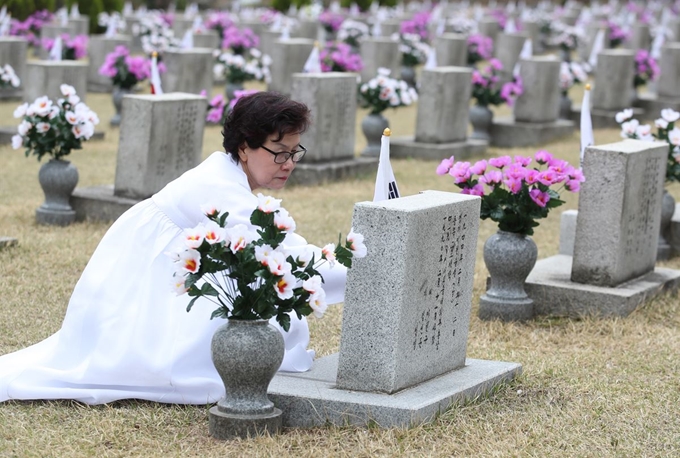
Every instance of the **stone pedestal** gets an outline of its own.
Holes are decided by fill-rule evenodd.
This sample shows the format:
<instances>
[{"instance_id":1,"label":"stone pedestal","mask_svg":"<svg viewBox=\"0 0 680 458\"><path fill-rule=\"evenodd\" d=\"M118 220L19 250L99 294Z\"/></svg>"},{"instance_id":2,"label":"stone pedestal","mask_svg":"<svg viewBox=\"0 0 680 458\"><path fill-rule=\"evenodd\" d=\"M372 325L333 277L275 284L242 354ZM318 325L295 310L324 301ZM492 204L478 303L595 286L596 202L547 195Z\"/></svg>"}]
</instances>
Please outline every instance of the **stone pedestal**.
<instances>
[{"instance_id":1,"label":"stone pedestal","mask_svg":"<svg viewBox=\"0 0 680 458\"><path fill-rule=\"evenodd\" d=\"M466 67L438 67L434 70L422 69L421 82L415 137L393 137L390 142L390 157L411 157L420 159L437 160L454 155L460 160L471 155L484 153L488 145L485 141L467 139L469 102L471 91L471 78L472 70Z\"/></svg>"},{"instance_id":2,"label":"stone pedestal","mask_svg":"<svg viewBox=\"0 0 680 458\"><path fill-rule=\"evenodd\" d=\"M597 74L596 75L592 92L592 108L594 109L619 111L630 106L630 93L633 87L634 69L634 55L633 51L622 49L609 49L603 51L598 54Z\"/></svg>"},{"instance_id":3,"label":"stone pedestal","mask_svg":"<svg viewBox=\"0 0 680 458\"><path fill-rule=\"evenodd\" d=\"M267 54L271 56L275 56L275 48L274 46L275 42L281 38L281 32L276 32L268 30L263 30L259 36L260 40L260 43L258 48L263 54Z\"/></svg>"},{"instance_id":4,"label":"stone pedestal","mask_svg":"<svg viewBox=\"0 0 680 458\"><path fill-rule=\"evenodd\" d=\"M395 34L399 34L402 20L400 19L390 19L382 22L381 25L381 31L382 37L391 38Z\"/></svg>"},{"instance_id":5,"label":"stone pedestal","mask_svg":"<svg viewBox=\"0 0 680 458\"><path fill-rule=\"evenodd\" d=\"M217 405L209 409L209 431L211 436L217 438L224 440L239 438L245 438L268 434L274 435L280 432L282 428L282 410L275 408L273 413L266 415L252 415L244 416L222 412Z\"/></svg>"},{"instance_id":6,"label":"stone pedestal","mask_svg":"<svg viewBox=\"0 0 680 458\"><path fill-rule=\"evenodd\" d=\"M309 39L316 40L319 34L319 23L316 21L301 19L303 20L299 20L298 27L291 32L291 36L298 38L305 38Z\"/></svg>"},{"instance_id":7,"label":"stone pedestal","mask_svg":"<svg viewBox=\"0 0 680 458\"><path fill-rule=\"evenodd\" d=\"M360 50L362 61L364 66L361 72L361 78L362 82L366 82L377 76L377 70L382 67L391 70L390 77L400 79L401 59L401 54L399 50L399 43L387 37L364 37L360 43Z\"/></svg>"},{"instance_id":8,"label":"stone pedestal","mask_svg":"<svg viewBox=\"0 0 680 458\"><path fill-rule=\"evenodd\" d=\"M435 39L435 45L437 60L437 65L442 67L449 66L465 67L467 64L467 39L464 35L451 33L445 33Z\"/></svg>"},{"instance_id":9,"label":"stone pedestal","mask_svg":"<svg viewBox=\"0 0 680 458\"><path fill-rule=\"evenodd\" d=\"M152 195L183 173L199 164L201 157L207 99L201 96L182 93L168 93L161 95L128 95L123 98L123 115L120 130L120 140L117 158L115 187L77 188L71 198L71 205L76 212L76 219L109 220L115 219L134 204Z\"/></svg>"},{"instance_id":10,"label":"stone pedestal","mask_svg":"<svg viewBox=\"0 0 680 458\"><path fill-rule=\"evenodd\" d=\"M495 117L490 131L491 135L491 145L501 147L522 147L527 146L542 145L561 138L569 136L574 132L575 126L574 122L560 119L552 122L542 123L535 123L517 122L511 117Z\"/></svg>"},{"instance_id":11,"label":"stone pedestal","mask_svg":"<svg viewBox=\"0 0 680 458\"><path fill-rule=\"evenodd\" d=\"M629 44L629 48L636 52L639 50L649 50L651 46L651 41L650 28L648 24L638 23L637 22L632 25L632 35Z\"/></svg>"},{"instance_id":12,"label":"stone pedestal","mask_svg":"<svg viewBox=\"0 0 680 458\"><path fill-rule=\"evenodd\" d=\"M90 20L89 16L82 15L77 18L69 18L68 22L69 26L73 31L75 35L89 35L90 27Z\"/></svg>"},{"instance_id":13,"label":"stone pedestal","mask_svg":"<svg viewBox=\"0 0 680 458\"><path fill-rule=\"evenodd\" d=\"M0 100L5 99L14 99L21 98L25 86L27 82L26 62L27 58L27 49L28 43L25 39L17 37L8 37L0 37L0 65L9 64L14 70L20 80L20 86L17 88L9 88L0 90Z\"/></svg>"},{"instance_id":14,"label":"stone pedestal","mask_svg":"<svg viewBox=\"0 0 680 458\"><path fill-rule=\"evenodd\" d=\"M354 260L348 275L339 354L317 360L310 372L299 374L277 374L270 385L269 397L284 413L284 426L311 426L329 423L363 425L374 422L383 427L406 427L430 421L440 412L452 404L489 391L495 383L513 378L522 369L518 364L470 360L466 356L480 202L478 198L451 193L428 191L417 195L380 202L361 202L354 207L353 228L364 235L370 253L364 258Z\"/></svg>"},{"instance_id":15,"label":"stone pedestal","mask_svg":"<svg viewBox=\"0 0 680 458\"><path fill-rule=\"evenodd\" d=\"M275 41L271 69L271 82L268 86L268 90L280 92L284 94L291 95L292 87L293 74L302 72L306 61L314 46L314 40L302 38L292 38L285 40L279 40Z\"/></svg>"},{"instance_id":16,"label":"stone pedestal","mask_svg":"<svg viewBox=\"0 0 680 458\"><path fill-rule=\"evenodd\" d=\"M192 29L194 22L193 18L190 19L176 14L172 25L172 29L174 33L174 36L180 39L183 37L187 30Z\"/></svg>"},{"instance_id":17,"label":"stone pedestal","mask_svg":"<svg viewBox=\"0 0 680 458\"><path fill-rule=\"evenodd\" d=\"M206 48L194 48L190 49L182 49L165 52L163 58L167 71L161 75L162 85L164 92L181 92L193 94L198 94L203 90L210 91L213 84L213 69L214 63L213 50Z\"/></svg>"},{"instance_id":18,"label":"stone pedestal","mask_svg":"<svg viewBox=\"0 0 680 458\"><path fill-rule=\"evenodd\" d=\"M493 40L493 48L496 49L497 47L497 41L498 37L501 32L501 28L497 20L493 18L488 17L484 17L479 21L478 25L478 29L480 34L490 38Z\"/></svg>"},{"instance_id":19,"label":"stone pedestal","mask_svg":"<svg viewBox=\"0 0 680 458\"><path fill-rule=\"evenodd\" d=\"M114 51L117 46L124 46L130 49L132 40L130 36L118 35L114 37L107 37L104 35L95 35L90 37L88 52L89 65L88 70L87 87L90 92L97 92L110 93L113 89L111 78L100 74L99 70L103 64L108 54Z\"/></svg>"},{"instance_id":20,"label":"stone pedestal","mask_svg":"<svg viewBox=\"0 0 680 458\"><path fill-rule=\"evenodd\" d=\"M23 96L25 101L31 103L37 98L46 94L53 101L63 97L60 88L61 84L67 84L73 86L81 100L85 101L87 92L87 86L88 64L84 61L29 61L26 68L27 78L23 83L24 91Z\"/></svg>"},{"instance_id":21,"label":"stone pedestal","mask_svg":"<svg viewBox=\"0 0 680 458\"><path fill-rule=\"evenodd\" d=\"M218 33L213 30L208 30L201 33L195 33L193 37L194 45L195 48L205 48L213 50L221 48L220 38Z\"/></svg>"}]
</instances>

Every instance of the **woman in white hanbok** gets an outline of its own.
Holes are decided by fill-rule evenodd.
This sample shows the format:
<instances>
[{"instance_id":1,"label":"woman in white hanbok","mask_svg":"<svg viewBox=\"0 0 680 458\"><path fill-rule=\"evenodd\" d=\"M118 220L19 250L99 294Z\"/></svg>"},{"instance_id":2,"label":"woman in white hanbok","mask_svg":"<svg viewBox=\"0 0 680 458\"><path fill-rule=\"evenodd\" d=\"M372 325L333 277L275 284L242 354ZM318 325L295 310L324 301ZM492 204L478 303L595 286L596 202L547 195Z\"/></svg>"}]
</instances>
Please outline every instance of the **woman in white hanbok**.
<instances>
[{"instance_id":1,"label":"woman in white hanbok","mask_svg":"<svg viewBox=\"0 0 680 458\"><path fill-rule=\"evenodd\" d=\"M172 288L173 263L165 253L180 245L184 237L183 231L206 221L200 205L220 202L221 209L229 212L229 225L250 224L249 217L258 202L252 191L257 188L281 189L304 153L299 137L308 125L309 112L306 106L276 94L261 92L239 100L226 121L223 132L225 152L215 152L200 165L184 174L150 198L134 206L116 221L102 239L73 291L61 329L49 338L28 348L0 357L0 401L12 399L73 399L89 404L98 404L133 398L167 403L202 404L215 402L224 395L224 386L211 361L210 342L215 329L224 322L220 319L209 320L214 306L210 301L197 302L190 313L185 312L189 297L176 295ZM293 315L290 332L282 331L286 351L280 371L307 371L311 366L314 353L306 349L309 342L308 322ZM328 304L343 301L346 270L338 264L332 270L322 265ZM288 247L309 247L302 237L290 233L283 243Z\"/></svg>"}]
</instances>

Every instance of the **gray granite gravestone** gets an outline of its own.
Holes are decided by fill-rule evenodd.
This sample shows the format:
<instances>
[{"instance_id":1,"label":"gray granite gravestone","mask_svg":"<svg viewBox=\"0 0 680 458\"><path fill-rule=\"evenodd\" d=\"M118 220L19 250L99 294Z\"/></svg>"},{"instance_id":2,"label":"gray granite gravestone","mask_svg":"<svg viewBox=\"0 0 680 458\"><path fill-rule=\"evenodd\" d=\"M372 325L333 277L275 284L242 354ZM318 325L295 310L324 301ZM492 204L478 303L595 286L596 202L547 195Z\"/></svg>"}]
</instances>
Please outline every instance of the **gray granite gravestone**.
<instances>
[{"instance_id":1,"label":"gray granite gravestone","mask_svg":"<svg viewBox=\"0 0 680 458\"><path fill-rule=\"evenodd\" d=\"M64 25L54 24L46 24L42 26L40 33L41 40L40 47L37 51L38 58L45 60L49 57L49 51L43 46L42 39L53 39L64 34L70 37L75 37L75 25L73 24Z\"/></svg>"},{"instance_id":2,"label":"gray granite gravestone","mask_svg":"<svg viewBox=\"0 0 680 458\"><path fill-rule=\"evenodd\" d=\"M513 109L513 117L499 117L494 119L491 128L491 145L505 147L514 147L538 145L566 136L571 135L574 129L574 122L567 120L558 119L560 93L559 82L560 62L552 55L547 56L536 56L521 60L520 69L520 77L523 83L523 92L516 100Z\"/></svg>"},{"instance_id":3,"label":"gray granite gravestone","mask_svg":"<svg viewBox=\"0 0 680 458\"><path fill-rule=\"evenodd\" d=\"M97 92L110 93L113 89L113 84L111 78L100 74L99 70L105 61L107 55L115 50L116 46L126 46L129 50L132 40L130 36L118 35L114 37L107 37L104 35L96 35L90 37L88 48L88 58L89 62L87 83L88 91L93 92Z\"/></svg>"},{"instance_id":4,"label":"gray granite gravestone","mask_svg":"<svg viewBox=\"0 0 680 458\"><path fill-rule=\"evenodd\" d=\"M213 69L214 63L213 50L208 48L193 48L191 49L185 49L169 50L164 53L163 60L167 70L161 76L163 90L166 92L181 92L194 94L198 94L203 90L210 91L213 84Z\"/></svg>"},{"instance_id":5,"label":"gray granite gravestone","mask_svg":"<svg viewBox=\"0 0 680 458\"><path fill-rule=\"evenodd\" d=\"M450 33L445 33L435 39L435 45L437 61L437 65L443 67L447 66L464 67L467 65L467 39L465 35Z\"/></svg>"},{"instance_id":6,"label":"gray granite gravestone","mask_svg":"<svg viewBox=\"0 0 680 458\"><path fill-rule=\"evenodd\" d=\"M303 160L298 163L295 171L291 176L291 182L303 184L313 184L375 173L377 166L377 158L354 158L357 101L355 95L357 82L355 73L297 73L293 75L291 99L307 104L311 111L312 123L302 137L301 141L308 151Z\"/></svg>"},{"instance_id":7,"label":"gray granite gravestone","mask_svg":"<svg viewBox=\"0 0 680 458\"><path fill-rule=\"evenodd\" d=\"M73 86L81 100L85 101L87 94L87 87L88 65L86 61L77 61L67 60L65 61L29 61L26 65L26 72L27 76L23 84L24 89L23 94L24 101L31 103L37 98L46 95L53 101L63 97L60 88L61 84L67 84Z\"/></svg>"},{"instance_id":8,"label":"gray granite gravestone","mask_svg":"<svg viewBox=\"0 0 680 458\"><path fill-rule=\"evenodd\" d=\"M28 43L24 38L7 36L5 37L0 37L0 65L4 65L9 64L14 70L20 80L20 86L17 88L8 88L0 90L0 99L17 98L21 98L26 82L26 69L27 49Z\"/></svg>"},{"instance_id":9,"label":"gray granite gravestone","mask_svg":"<svg viewBox=\"0 0 680 458\"><path fill-rule=\"evenodd\" d=\"M493 48L495 49L497 46L497 41L498 37L501 32L501 28L498 22L495 18L489 17L483 17L478 23L478 29L480 34L490 38L493 40Z\"/></svg>"},{"instance_id":10,"label":"gray granite gravestone","mask_svg":"<svg viewBox=\"0 0 680 458\"><path fill-rule=\"evenodd\" d=\"M73 30L74 35L89 35L90 25L90 20L89 16L83 15L78 16L80 17L74 18L69 18L68 23L69 27Z\"/></svg>"},{"instance_id":11,"label":"gray granite gravestone","mask_svg":"<svg viewBox=\"0 0 680 458\"><path fill-rule=\"evenodd\" d=\"M390 157L411 157L421 159L437 160L454 155L459 159L486 151L489 142L467 138L469 105L471 90L471 78L472 70L466 67L439 67L430 70L422 69L420 93L418 103L415 136L392 138L390 144Z\"/></svg>"},{"instance_id":12,"label":"gray granite gravestone","mask_svg":"<svg viewBox=\"0 0 680 458\"><path fill-rule=\"evenodd\" d=\"M364 67L361 71L361 78L362 82L366 82L377 76L377 70L380 68L386 68L391 71L390 77L400 79L401 55L398 42L389 37L365 37L360 40L360 53Z\"/></svg>"},{"instance_id":13,"label":"gray granite gravestone","mask_svg":"<svg viewBox=\"0 0 680 458\"><path fill-rule=\"evenodd\" d=\"M500 33L497 38L496 42L494 44L495 56L501 63L503 67L500 72L502 81L505 82L512 80L512 73L516 64L519 60L519 57L525 42L529 38L527 34L523 33Z\"/></svg>"},{"instance_id":14,"label":"gray granite gravestone","mask_svg":"<svg viewBox=\"0 0 680 458\"><path fill-rule=\"evenodd\" d=\"M494 385L517 375L522 368L519 364L466 359L466 353L480 205L480 198L437 191L427 191L417 195L380 202L364 202L356 204L353 219L353 228L364 235L369 255L354 261L348 275L343 317L340 352L316 361L310 372L301 374L278 373L270 385L269 397L284 413L284 426L311 426L329 423L365 425L372 421L383 427L397 426L404 427L429 421L452 404L489 391Z\"/></svg>"},{"instance_id":15,"label":"gray granite gravestone","mask_svg":"<svg viewBox=\"0 0 680 458\"><path fill-rule=\"evenodd\" d=\"M292 88L293 74L302 72L305 64L314 46L314 40L303 38L293 38L289 39L282 39L274 41L274 49L271 68L271 81L268 85L268 90L275 91L288 95L291 94Z\"/></svg>"},{"instance_id":16,"label":"gray granite gravestone","mask_svg":"<svg viewBox=\"0 0 680 458\"><path fill-rule=\"evenodd\" d=\"M76 219L114 220L133 205L157 192L183 173L199 164L201 157L207 100L201 96L183 93L168 93L161 95L126 95L123 99L123 110L114 186L102 186L75 189L70 203L76 212Z\"/></svg>"},{"instance_id":17,"label":"gray granite gravestone","mask_svg":"<svg viewBox=\"0 0 680 458\"><path fill-rule=\"evenodd\" d=\"M626 316L639 305L665 290L676 290L680 282L680 271L655 267L660 221L660 211L668 149L667 143L626 140L618 143L588 147L585 153L583 170L586 180L581 186L574 241L573 256L561 254L538 261L534 269L527 279L525 290L534 301L534 312L543 315L563 315L576 317L583 315L610 316Z\"/></svg>"},{"instance_id":18,"label":"gray granite gravestone","mask_svg":"<svg viewBox=\"0 0 680 458\"><path fill-rule=\"evenodd\" d=\"M657 94L648 92L639 94L635 102L635 106L644 109L646 117L650 119L657 119L662 109L670 108L677 111L680 110L680 42L672 42L664 45L661 51L661 57L659 61L660 72L657 87ZM680 40L680 37L675 39Z\"/></svg>"},{"instance_id":19,"label":"gray granite gravestone","mask_svg":"<svg viewBox=\"0 0 680 458\"><path fill-rule=\"evenodd\" d=\"M220 38L218 33L213 30L207 30L199 33L195 33L193 36L194 47L198 48L217 49L221 48Z\"/></svg>"}]
</instances>

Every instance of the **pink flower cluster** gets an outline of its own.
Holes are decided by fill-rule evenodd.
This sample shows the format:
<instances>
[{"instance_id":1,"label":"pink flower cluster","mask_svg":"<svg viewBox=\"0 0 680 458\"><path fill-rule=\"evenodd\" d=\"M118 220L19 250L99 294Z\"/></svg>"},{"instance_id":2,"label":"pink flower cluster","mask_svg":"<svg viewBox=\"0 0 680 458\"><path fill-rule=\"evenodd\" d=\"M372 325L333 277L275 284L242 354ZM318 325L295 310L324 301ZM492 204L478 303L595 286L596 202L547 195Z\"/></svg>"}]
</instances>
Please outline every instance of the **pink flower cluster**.
<instances>
[{"instance_id":1,"label":"pink flower cluster","mask_svg":"<svg viewBox=\"0 0 680 458\"><path fill-rule=\"evenodd\" d=\"M656 61L647 50L641 50L636 53L635 60L635 67L634 84L636 87L645 84L649 81L656 80L660 72L659 66Z\"/></svg>"},{"instance_id":2,"label":"pink flower cluster","mask_svg":"<svg viewBox=\"0 0 680 458\"><path fill-rule=\"evenodd\" d=\"M107 55L103 64L99 70L99 74L106 76L112 79L114 85L126 89L132 88L136 84L151 77L151 60L142 56L130 56L130 52L127 47L120 45ZM158 66L159 73L164 73L166 69L165 65L159 61Z\"/></svg>"},{"instance_id":3,"label":"pink flower cluster","mask_svg":"<svg viewBox=\"0 0 680 458\"><path fill-rule=\"evenodd\" d=\"M87 51L88 37L85 35L77 35L72 38L67 34L61 34L63 48L62 55L68 59L73 57L73 60L78 60L87 56ZM48 51L52 49L56 39L43 38L42 43L43 47Z\"/></svg>"},{"instance_id":4,"label":"pink flower cluster","mask_svg":"<svg viewBox=\"0 0 680 458\"><path fill-rule=\"evenodd\" d=\"M608 38L613 48L624 42L627 41L630 35L629 32L625 31L623 28L613 21L608 21L609 30L609 34Z\"/></svg>"},{"instance_id":5,"label":"pink flower cluster","mask_svg":"<svg viewBox=\"0 0 680 458\"><path fill-rule=\"evenodd\" d=\"M242 54L246 51L252 48L257 48L259 44L259 37L249 28L245 28L242 30L236 27L230 27L224 31L224 36L222 42L222 48L230 48L237 54Z\"/></svg>"},{"instance_id":6,"label":"pink flower cluster","mask_svg":"<svg viewBox=\"0 0 680 458\"><path fill-rule=\"evenodd\" d=\"M339 30L345 18L341 14L335 13L327 10L318 15L318 19L322 26L327 30L331 32L335 32Z\"/></svg>"},{"instance_id":7,"label":"pink flower cluster","mask_svg":"<svg viewBox=\"0 0 680 458\"><path fill-rule=\"evenodd\" d=\"M24 21L21 21L12 19L10 26L10 35L23 37L27 39L32 46L40 46L40 41L38 37L43 26L53 20L53 14L47 10L41 10L35 12Z\"/></svg>"},{"instance_id":8,"label":"pink flower cluster","mask_svg":"<svg viewBox=\"0 0 680 458\"><path fill-rule=\"evenodd\" d=\"M259 90L253 89L248 89L244 90L238 90L234 91L234 96L230 102L229 103L228 110L232 110L238 101L242 98L253 94L259 92Z\"/></svg>"},{"instance_id":9,"label":"pink flower cluster","mask_svg":"<svg viewBox=\"0 0 680 458\"><path fill-rule=\"evenodd\" d=\"M217 31L221 39L223 39L225 31L231 28L234 24L230 17L229 13L221 11L216 11L209 14L205 22L205 26L209 29Z\"/></svg>"},{"instance_id":10,"label":"pink flower cluster","mask_svg":"<svg viewBox=\"0 0 680 458\"><path fill-rule=\"evenodd\" d=\"M523 92L523 85L522 80L519 76L515 76L514 80L504 84L501 89L500 96L509 106L513 106L514 102Z\"/></svg>"},{"instance_id":11,"label":"pink flower cluster","mask_svg":"<svg viewBox=\"0 0 680 458\"><path fill-rule=\"evenodd\" d=\"M504 186L511 194L516 195L524 190L533 202L540 207L545 207L551 198L548 192L549 187L556 184L563 184L568 191L579 192L580 185L585 179L580 169L576 169L563 160L553 157L549 152L542 150L535 153L534 158L521 156L503 156L486 160L481 160L472 165L468 162L454 162L454 157L442 161L436 169L437 175L444 175L448 174L453 177L455 184L462 188L461 193L480 196L486 196L485 184L492 191L499 187ZM539 166L547 166L547 169L528 168L534 160ZM498 170L491 169L492 166Z\"/></svg>"},{"instance_id":12,"label":"pink flower cluster","mask_svg":"<svg viewBox=\"0 0 680 458\"><path fill-rule=\"evenodd\" d=\"M498 73L504 68L499 60L494 58L489 60L489 66L481 70L474 70L472 74L472 97L476 99L478 105L484 106L493 105L498 105L502 103L506 103L511 106L516 98L523 93L523 85L521 80L518 75L511 81L499 87L500 79Z\"/></svg>"},{"instance_id":13,"label":"pink flower cluster","mask_svg":"<svg viewBox=\"0 0 680 458\"><path fill-rule=\"evenodd\" d=\"M467 38L468 58L468 64L473 65L480 61L490 59L492 55L493 41L490 37L478 34L472 34Z\"/></svg>"},{"instance_id":14,"label":"pink flower cluster","mask_svg":"<svg viewBox=\"0 0 680 458\"><path fill-rule=\"evenodd\" d=\"M319 53L321 64L321 68L323 72L359 72L363 67L363 63L359 54L353 53L350 45L342 42L333 43L329 42Z\"/></svg>"},{"instance_id":15,"label":"pink flower cluster","mask_svg":"<svg viewBox=\"0 0 680 458\"><path fill-rule=\"evenodd\" d=\"M430 20L431 12L417 12L411 20L402 21L400 25L400 34L418 34L422 40L427 41L429 40L429 33L428 24Z\"/></svg>"}]
</instances>

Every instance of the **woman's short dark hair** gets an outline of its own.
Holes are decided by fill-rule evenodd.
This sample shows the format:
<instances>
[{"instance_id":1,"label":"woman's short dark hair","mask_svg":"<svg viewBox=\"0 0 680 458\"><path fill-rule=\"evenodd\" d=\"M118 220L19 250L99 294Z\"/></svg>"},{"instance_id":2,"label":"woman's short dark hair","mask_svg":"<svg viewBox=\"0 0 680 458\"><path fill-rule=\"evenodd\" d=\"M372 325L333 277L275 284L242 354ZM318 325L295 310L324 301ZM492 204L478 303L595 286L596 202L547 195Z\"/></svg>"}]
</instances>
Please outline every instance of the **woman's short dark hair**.
<instances>
[{"instance_id":1,"label":"woman's short dark hair","mask_svg":"<svg viewBox=\"0 0 680 458\"><path fill-rule=\"evenodd\" d=\"M273 141L278 141L288 134L303 133L307 128L310 122L310 111L306 105L292 100L284 95L274 92L258 92L239 99L225 120L222 133L224 150L231 155L235 162L239 162L238 149L244 143L254 149L262 146L270 135L275 133L278 137Z\"/></svg>"}]
</instances>

